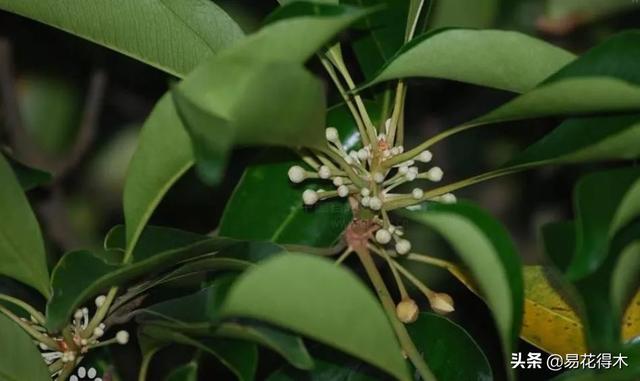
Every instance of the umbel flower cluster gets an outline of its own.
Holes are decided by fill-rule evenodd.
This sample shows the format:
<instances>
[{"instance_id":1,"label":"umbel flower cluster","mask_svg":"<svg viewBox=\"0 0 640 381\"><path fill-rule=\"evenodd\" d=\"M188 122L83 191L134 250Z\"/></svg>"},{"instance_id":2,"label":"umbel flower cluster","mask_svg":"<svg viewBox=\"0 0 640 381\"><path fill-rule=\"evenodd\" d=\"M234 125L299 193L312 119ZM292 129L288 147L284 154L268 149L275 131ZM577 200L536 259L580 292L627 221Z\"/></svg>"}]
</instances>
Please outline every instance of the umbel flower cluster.
<instances>
[{"instance_id":1,"label":"umbel flower cluster","mask_svg":"<svg viewBox=\"0 0 640 381\"><path fill-rule=\"evenodd\" d=\"M71 324L64 329L59 336L50 335L44 325L44 320L32 316L30 321L21 318L21 323L28 326L45 362L48 366L52 378L57 379L64 372L70 373L78 363L80 364L84 356L91 350L113 344L126 345L129 340L129 332L122 330L118 331L115 336L107 340L103 340L106 328L105 324L101 322L94 327L91 326L91 318L89 308L84 307L75 311ZM96 307L100 308L105 302L106 296L100 295L95 300Z\"/></svg>"},{"instance_id":2,"label":"umbel flower cluster","mask_svg":"<svg viewBox=\"0 0 640 381\"><path fill-rule=\"evenodd\" d=\"M310 206L320 201L338 197L345 198L350 197L357 201L360 207L368 209L373 215L373 219L381 226L375 233L375 241L381 245L392 245L395 252L400 255L407 254L411 249L411 243L403 237L403 227L392 225L387 215L387 206L392 205L399 200L411 199L418 203L429 200L450 203L456 202L456 197L450 193L425 200L425 192L416 184L420 181L437 182L442 180L444 173L438 165L420 169L427 165L434 159L432 153L426 149L410 159L385 168L384 162L404 153L404 149L402 145L392 147L388 142L386 133L378 134L375 142L360 149L347 151L343 146L337 128L328 127L325 134L330 149L335 155L327 157L318 152L314 158L306 157L305 161L313 170L308 170L300 166L292 166L287 173L290 181L297 184L309 179L320 179L332 184L332 190L316 189L308 189L303 192L302 197L304 204ZM405 193L395 191L401 187L409 187L409 191ZM390 118L385 124L387 132L391 122ZM334 162L330 157L341 159Z\"/></svg>"},{"instance_id":3,"label":"umbel flower cluster","mask_svg":"<svg viewBox=\"0 0 640 381\"><path fill-rule=\"evenodd\" d=\"M371 226L366 237L368 249L385 258L393 271L402 299L396 306L396 314L399 320L405 323L410 323L416 320L420 311L414 300L410 298L403 284L399 271L416 285L427 298L433 310L439 313L448 313L453 311L453 301L449 295L432 291L395 262L392 257L408 255L412 249L412 244L405 236L402 226L392 224L387 212L401 207L414 208L425 201L436 201L442 203L456 203L456 197L450 193L429 196L422 188L425 182L439 183L445 175L440 167L430 165L434 156L428 149L415 153L405 153L402 144L394 145L392 120L388 119L384 126L384 132L374 134L369 130L364 131L370 136L360 149L348 150L342 143L337 129L329 126L325 132L328 148L321 152L314 151L312 155L301 155L310 170L297 165L289 168L288 175L290 181L298 184L310 179L331 184L331 190L308 188L302 193L302 202L309 207L329 198L348 198L357 220L370 221L364 226ZM341 262L353 249L349 247L337 261Z\"/></svg>"}]
</instances>

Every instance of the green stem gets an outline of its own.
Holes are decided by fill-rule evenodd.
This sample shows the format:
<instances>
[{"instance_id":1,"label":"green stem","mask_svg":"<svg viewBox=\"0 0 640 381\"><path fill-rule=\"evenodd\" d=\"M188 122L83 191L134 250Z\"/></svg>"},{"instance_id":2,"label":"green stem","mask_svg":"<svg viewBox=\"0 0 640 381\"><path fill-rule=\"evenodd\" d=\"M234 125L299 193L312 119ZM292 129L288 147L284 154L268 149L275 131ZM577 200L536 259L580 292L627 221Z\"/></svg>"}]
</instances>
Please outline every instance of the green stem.
<instances>
[{"instance_id":1,"label":"green stem","mask_svg":"<svg viewBox=\"0 0 640 381\"><path fill-rule=\"evenodd\" d=\"M320 55L321 62L334 83L339 92L350 111L355 121L361 136L364 145L369 144L369 136L367 132L366 127L363 120L356 107L351 100L349 95L344 87L340 81L335 71L328 60Z\"/></svg>"},{"instance_id":2,"label":"green stem","mask_svg":"<svg viewBox=\"0 0 640 381\"><path fill-rule=\"evenodd\" d=\"M379 249L372 245L370 249L385 259L391 271L399 291L402 300L407 299L409 296L403 281L398 272L398 271L394 265L395 262L390 256L385 249L381 248Z\"/></svg>"},{"instance_id":3,"label":"green stem","mask_svg":"<svg viewBox=\"0 0 640 381\"><path fill-rule=\"evenodd\" d=\"M19 299L6 295L0 293L0 300L3 300L13 304L18 307L19 307L29 314L34 317L39 324L44 325L45 323L45 317L38 311L28 304Z\"/></svg>"},{"instance_id":4,"label":"green stem","mask_svg":"<svg viewBox=\"0 0 640 381\"><path fill-rule=\"evenodd\" d=\"M477 126L474 124L468 124L448 129L424 141L424 142L410 150L405 152L404 153L393 157L383 162L384 168L389 168L395 165L412 159L418 155L425 150L429 148L435 144L448 137L471 128Z\"/></svg>"},{"instance_id":5,"label":"green stem","mask_svg":"<svg viewBox=\"0 0 640 381\"><path fill-rule=\"evenodd\" d=\"M52 350L58 349L58 344L54 340L47 336L41 333L29 326L29 324L22 321L19 317L15 315L9 310L1 306L0 307L0 313L3 313L5 315L17 324L25 331L33 337L37 341L46 345Z\"/></svg>"},{"instance_id":6,"label":"green stem","mask_svg":"<svg viewBox=\"0 0 640 381\"><path fill-rule=\"evenodd\" d=\"M106 317L110 307L113 302L114 301L118 291L118 287L112 287L109 291L106 297L105 301L97 310L95 314L85 329L81 334L83 338L87 338L91 337L95 329Z\"/></svg>"},{"instance_id":7,"label":"green stem","mask_svg":"<svg viewBox=\"0 0 640 381\"><path fill-rule=\"evenodd\" d=\"M138 377L138 381L144 381L146 380L149 367L154 355L159 349L160 348L155 348L144 354L141 365Z\"/></svg>"},{"instance_id":8,"label":"green stem","mask_svg":"<svg viewBox=\"0 0 640 381\"><path fill-rule=\"evenodd\" d=\"M381 276L367 248L356 248L356 251L381 301L383 307L395 331L402 348L424 381L436 381L435 377L428 367L409 335L403 323L398 320L395 310L395 305Z\"/></svg>"}]
</instances>

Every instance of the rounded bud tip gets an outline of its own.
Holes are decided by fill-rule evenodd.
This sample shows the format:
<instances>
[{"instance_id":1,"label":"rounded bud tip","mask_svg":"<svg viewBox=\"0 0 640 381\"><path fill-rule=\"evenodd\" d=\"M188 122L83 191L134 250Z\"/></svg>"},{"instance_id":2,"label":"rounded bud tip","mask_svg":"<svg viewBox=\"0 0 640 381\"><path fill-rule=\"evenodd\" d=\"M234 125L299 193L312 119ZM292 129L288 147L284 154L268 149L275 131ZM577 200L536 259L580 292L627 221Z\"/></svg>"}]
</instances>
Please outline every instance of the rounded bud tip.
<instances>
[{"instance_id":1,"label":"rounded bud tip","mask_svg":"<svg viewBox=\"0 0 640 381\"><path fill-rule=\"evenodd\" d=\"M417 305L413 299L408 298L403 300L397 304L396 309L396 315L400 321L406 324L415 322L419 315L419 309Z\"/></svg>"},{"instance_id":2,"label":"rounded bud tip","mask_svg":"<svg viewBox=\"0 0 640 381\"><path fill-rule=\"evenodd\" d=\"M446 204L452 204L457 202L457 199L455 195L451 193L447 193L447 194L441 196L440 201Z\"/></svg>"},{"instance_id":3,"label":"rounded bud tip","mask_svg":"<svg viewBox=\"0 0 640 381\"><path fill-rule=\"evenodd\" d=\"M419 162L427 163L431 161L433 157L432 153L428 150L426 150L422 152L416 157L416 160L421 161Z\"/></svg>"},{"instance_id":4,"label":"rounded bud tip","mask_svg":"<svg viewBox=\"0 0 640 381\"><path fill-rule=\"evenodd\" d=\"M335 177L333 180L333 184L337 187L342 186L344 183L344 179L341 177Z\"/></svg>"},{"instance_id":5,"label":"rounded bud tip","mask_svg":"<svg viewBox=\"0 0 640 381\"><path fill-rule=\"evenodd\" d=\"M455 309L453 300L451 296L445 293L435 293L430 299L430 303L431 307L436 313L443 314L447 314L453 312Z\"/></svg>"},{"instance_id":6,"label":"rounded bud tip","mask_svg":"<svg viewBox=\"0 0 640 381\"><path fill-rule=\"evenodd\" d=\"M328 127L325 131L325 135L327 140L331 142L335 142L339 141L339 136L338 131L336 128L332 127Z\"/></svg>"},{"instance_id":7,"label":"rounded bud tip","mask_svg":"<svg viewBox=\"0 0 640 381\"><path fill-rule=\"evenodd\" d=\"M331 177L331 170L326 166L324 165L319 168L318 173L319 177L323 179L327 179Z\"/></svg>"},{"instance_id":8,"label":"rounded bud tip","mask_svg":"<svg viewBox=\"0 0 640 381\"><path fill-rule=\"evenodd\" d=\"M95 303L96 307L101 307L104 303L106 299L106 296L104 295L100 295L95 298Z\"/></svg>"},{"instance_id":9,"label":"rounded bud tip","mask_svg":"<svg viewBox=\"0 0 640 381\"><path fill-rule=\"evenodd\" d=\"M414 188L412 192L412 196L415 200L419 200L424 196L424 192L423 190L419 188Z\"/></svg>"},{"instance_id":10,"label":"rounded bud tip","mask_svg":"<svg viewBox=\"0 0 640 381\"><path fill-rule=\"evenodd\" d=\"M375 211L379 210L381 209L383 204L381 200L377 197L371 197L369 203L369 208Z\"/></svg>"},{"instance_id":11,"label":"rounded bud tip","mask_svg":"<svg viewBox=\"0 0 640 381\"><path fill-rule=\"evenodd\" d=\"M343 185L342 185L338 187L337 191L339 196L345 198L343 197L347 197L349 194L349 189L347 186Z\"/></svg>"},{"instance_id":12,"label":"rounded bud tip","mask_svg":"<svg viewBox=\"0 0 640 381\"><path fill-rule=\"evenodd\" d=\"M104 330L102 328L98 327L96 327L95 329L94 327L93 336L96 336L94 337L99 338L103 336L104 334Z\"/></svg>"},{"instance_id":13,"label":"rounded bud tip","mask_svg":"<svg viewBox=\"0 0 640 381\"><path fill-rule=\"evenodd\" d=\"M380 172L376 172L373 174L373 178L375 182L379 184L384 182L385 178L384 174Z\"/></svg>"},{"instance_id":14,"label":"rounded bud tip","mask_svg":"<svg viewBox=\"0 0 640 381\"><path fill-rule=\"evenodd\" d=\"M296 183L300 183L305 180L306 174L305 170L302 167L298 166L294 166L290 167L288 172L288 176L291 182Z\"/></svg>"},{"instance_id":15,"label":"rounded bud tip","mask_svg":"<svg viewBox=\"0 0 640 381\"><path fill-rule=\"evenodd\" d=\"M432 167L427 173L427 178L432 181L437 182L441 181L443 177L444 173L440 167Z\"/></svg>"},{"instance_id":16,"label":"rounded bud tip","mask_svg":"<svg viewBox=\"0 0 640 381\"><path fill-rule=\"evenodd\" d=\"M302 196L304 204L307 205L313 205L317 202L319 198L317 192L313 190L309 189L308 189L304 191Z\"/></svg>"},{"instance_id":17,"label":"rounded bud tip","mask_svg":"<svg viewBox=\"0 0 640 381\"><path fill-rule=\"evenodd\" d=\"M382 228L378 230L377 229L375 236L376 241L381 244L386 244L390 242L392 237L391 238L391 233L387 230Z\"/></svg>"},{"instance_id":18,"label":"rounded bud tip","mask_svg":"<svg viewBox=\"0 0 640 381\"><path fill-rule=\"evenodd\" d=\"M126 331L122 330L116 333L116 340L119 344L124 345L125 345L128 343L129 339L129 333Z\"/></svg>"},{"instance_id":19,"label":"rounded bud tip","mask_svg":"<svg viewBox=\"0 0 640 381\"><path fill-rule=\"evenodd\" d=\"M404 239L401 239L396 242L395 248L397 253L401 255L407 254L411 249L411 244L408 240Z\"/></svg>"}]
</instances>

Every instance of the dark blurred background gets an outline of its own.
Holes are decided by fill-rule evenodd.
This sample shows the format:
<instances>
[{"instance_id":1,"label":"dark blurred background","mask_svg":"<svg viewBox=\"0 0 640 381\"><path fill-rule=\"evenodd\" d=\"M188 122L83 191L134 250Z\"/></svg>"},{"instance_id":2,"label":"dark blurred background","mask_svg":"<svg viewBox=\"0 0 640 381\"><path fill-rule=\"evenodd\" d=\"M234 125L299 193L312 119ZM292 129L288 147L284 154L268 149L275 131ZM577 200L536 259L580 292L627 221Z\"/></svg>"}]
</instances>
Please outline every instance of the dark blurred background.
<instances>
[{"instance_id":1,"label":"dark blurred background","mask_svg":"<svg viewBox=\"0 0 640 381\"><path fill-rule=\"evenodd\" d=\"M55 179L50 185L31 192L30 196L49 243L52 263L64 252L80 248L100 249L102 240L109 228L123 222L121 195L128 162L135 148L140 127L156 101L175 79L164 73L124 56L36 22L0 11L0 147L26 164L52 172ZM433 27L454 26L519 30L547 40L579 54L619 30L637 27L640 6L629 0L582 1L593 4L587 11L570 8L581 1L501 0L443 0L436 3L432 18ZM571 190L578 176L598 166L591 166L547 168L488 182L460 192L457 196L473 200L487 209L508 227L526 263L539 263L538 229L545 222L571 217ZM512 94L463 84L437 80L411 80L407 107L408 147L431 135L483 113L511 98ZM434 148L435 162L445 170L445 181L460 179L496 167L556 126L559 120L547 119L484 127L450 139ZM205 186L192 171L169 192L151 222L205 233L214 230L228 198L245 165L254 158L258 150L236 150L225 183L216 189ZM480 342L496 365L500 360L496 334L484 304L448 276L440 271L419 267L434 288L449 292L456 298L457 309L453 316ZM277 6L276 1L227 0L218 1L249 33L259 27L263 18ZM437 243L437 238L417 232L416 237L422 247ZM523 372L523 379L538 380L549 378L548 372ZM352 55L347 52L351 69L361 78ZM521 352L539 351L522 342ZM314 71L319 65L309 64Z\"/></svg>"}]
</instances>

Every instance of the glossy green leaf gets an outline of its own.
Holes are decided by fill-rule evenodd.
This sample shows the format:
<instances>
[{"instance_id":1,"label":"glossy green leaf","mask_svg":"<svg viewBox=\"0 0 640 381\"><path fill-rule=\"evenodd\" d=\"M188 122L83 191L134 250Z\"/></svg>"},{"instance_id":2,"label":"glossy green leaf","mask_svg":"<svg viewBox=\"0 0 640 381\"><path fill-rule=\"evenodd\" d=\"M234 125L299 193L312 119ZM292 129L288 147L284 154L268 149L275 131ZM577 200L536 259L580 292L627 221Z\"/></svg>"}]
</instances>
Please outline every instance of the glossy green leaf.
<instances>
[{"instance_id":1,"label":"glossy green leaf","mask_svg":"<svg viewBox=\"0 0 640 381\"><path fill-rule=\"evenodd\" d=\"M490 112L464 125L471 127L485 124L549 116L591 114L596 113L634 111L640 109L640 76L634 68L640 57L640 31L627 31L614 36L597 46L562 68L533 89Z\"/></svg>"},{"instance_id":2,"label":"glossy green leaf","mask_svg":"<svg viewBox=\"0 0 640 381\"><path fill-rule=\"evenodd\" d=\"M611 241L616 234L636 217L640 215L640 168L624 168L623 169L601 172L589 175L580 180L575 189L574 200L577 219L576 224L577 235L576 252L567 271L567 276L574 281L582 278L592 273L599 268L609 253Z\"/></svg>"},{"instance_id":3,"label":"glossy green leaf","mask_svg":"<svg viewBox=\"0 0 640 381\"><path fill-rule=\"evenodd\" d=\"M524 92L530 90L575 58L572 54L538 39L516 32L492 30L444 29L420 36L404 46L394 57L389 59L382 69L368 85L394 79L409 77L427 77L447 79L517 92Z\"/></svg>"},{"instance_id":4,"label":"glossy green leaf","mask_svg":"<svg viewBox=\"0 0 640 381\"><path fill-rule=\"evenodd\" d=\"M585 117L568 119L543 138L529 147L506 164L503 168L525 168L555 163L573 163L608 160L630 160L640 157L640 115L635 113L630 115Z\"/></svg>"},{"instance_id":5,"label":"glossy green leaf","mask_svg":"<svg viewBox=\"0 0 640 381\"><path fill-rule=\"evenodd\" d=\"M196 337L210 337L238 339L251 341L262 345L273 350L281 355L292 365L301 369L308 369L313 366L313 362L300 338L277 328L251 321L219 321L219 309L226 296L235 277L226 276L216 279L212 285L194 294L156 304L144 309L138 317L138 321L142 324L151 324L158 325Z\"/></svg>"},{"instance_id":6,"label":"glossy green leaf","mask_svg":"<svg viewBox=\"0 0 640 381\"><path fill-rule=\"evenodd\" d=\"M640 364L636 359L640 357L640 344L637 343L625 346L622 350L616 350L612 357L623 356L623 359L627 366L618 366L607 369L596 370L590 369L582 369L566 372L552 379L552 381L636 381L640 375Z\"/></svg>"},{"instance_id":7,"label":"glossy green leaf","mask_svg":"<svg viewBox=\"0 0 640 381\"><path fill-rule=\"evenodd\" d=\"M79 36L149 64L176 76L184 76L206 57L232 45L243 36L242 30L222 9L210 1L202 0L177 1L173 0L151 0L137 1L117 0L113 2L101 2L95 3L82 0L64 0L57 2L55 7L37 0L26 0L17 2L12 0L0 0L0 9L20 14Z\"/></svg>"},{"instance_id":8,"label":"glossy green leaf","mask_svg":"<svg viewBox=\"0 0 640 381\"><path fill-rule=\"evenodd\" d=\"M388 378L385 374L361 361L335 351L324 350L323 353L314 353L314 360L315 366L309 370L303 370L295 369L290 366L283 367L269 375L266 381L297 381L301 380L310 381L381 381Z\"/></svg>"},{"instance_id":9,"label":"glossy green leaf","mask_svg":"<svg viewBox=\"0 0 640 381\"><path fill-rule=\"evenodd\" d=\"M357 24L360 33L355 38L352 45L362 71L366 78L371 78L395 53L403 44L405 40L406 30L410 0L345 0L344 3L367 7L379 7L379 10L365 17L363 21Z\"/></svg>"},{"instance_id":10,"label":"glossy green leaf","mask_svg":"<svg viewBox=\"0 0 640 381\"><path fill-rule=\"evenodd\" d=\"M485 381L494 380L491 368L486 357L479 346L467 332L461 327L447 318L431 313L422 313L416 322L407 325L408 331L418 349L434 374L439 381ZM463 351L457 350L464 347Z\"/></svg>"},{"instance_id":11,"label":"glossy green leaf","mask_svg":"<svg viewBox=\"0 0 640 381\"><path fill-rule=\"evenodd\" d=\"M0 155L0 205L0 263L0 274L13 278L36 289L47 298L50 296L49 281L44 244L38 223L25 195L9 164L1 153Z\"/></svg>"},{"instance_id":12,"label":"glossy green leaf","mask_svg":"<svg viewBox=\"0 0 640 381\"><path fill-rule=\"evenodd\" d=\"M127 230L127 241L129 246L134 246L141 231L162 198L170 188L194 163L194 155L190 139L176 111L171 97L165 95L159 102L144 125L141 134L138 148L130 164L124 191L124 207ZM229 54L243 55L263 59L301 63L308 59L337 33L362 16L362 11L352 10L333 16L309 16L282 20L266 27L256 34L248 38L236 48L229 50Z\"/></svg>"},{"instance_id":13,"label":"glossy green leaf","mask_svg":"<svg viewBox=\"0 0 640 381\"><path fill-rule=\"evenodd\" d=\"M215 357L224 365L232 371L240 381L250 381L254 379L257 365L258 355L256 345L238 340L200 338L196 339L178 332L154 326L145 326L141 329L143 334L161 342L174 343L191 346Z\"/></svg>"},{"instance_id":14,"label":"glossy green leaf","mask_svg":"<svg viewBox=\"0 0 640 381\"><path fill-rule=\"evenodd\" d=\"M626 304L622 302L637 290L640 266L634 242L640 237L640 223L636 218L640 214L638 193L640 181L640 171L636 168L623 168L590 174L581 179L575 189L574 200L576 215L575 229L566 229L567 234L564 241L558 236L545 236L545 245L548 255L555 257L563 254L567 250L573 254L572 260L565 274L565 278L572 283L576 293L580 298L575 301L579 308L579 313L582 317L587 345L591 351L602 351L619 344L622 336L621 323Z\"/></svg>"},{"instance_id":15,"label":"glossy green leaf","mask_svg":"<svg viewBox=\"0 0 640 381\"><path fill-rule=\"evenodd\" d=\"M263 240L286 244L295 244L327 247L333 245L351 220L351 212L347 203L342 200L330 200L312 208L305 207L302 201L302 193L306 188L304 184L296 185L289 181L287 171L293 165L300 165L299 161L293 153L270 151L261 156L254 165L249 166L243 175L226 207L221 221L220 230L221 235L240 239Z\"/></svg>"},{"instance_id":16,"label":"glossy green leaf","mask_svg":"<svg viewBox=\"0 0 640 381\"><path fill-rule=\"evenodd\" d=\"M376 299L354 275L324 259L303 254L290 254L272 259L246 272L232 287L222 308L222 316L246 317L258 319L296 331L362 359L386 371L399 380L409 380L406 363L400 354L399 345L388 320Z\"/></svg>"},{"instance_id":17,"label":"glossy green leaf","mask_svg":"<svg viewBox=\"0 0 640 381\"><path fill-rule=\"evenodd\" d=\"M288 179L287 171L293 165L306 166L295 154L272 149L264 153L251 165L245 171L225 208L220 225L220 234L231 238L254 240L263 240L281 243L326 247L332 245L344 230L351 219L351 210L345 201L337 199L324 201L313 208L305 208L301 200L305 186L292 184ZM347 107L342 104L330 108L327 112L327 125L338 129L343 146L347 150L359 148L360 140L353 118ZM365 102L366 106L372 113L373 121L379 119L379 106L372 102ZM268 204L262 201L269 198ZM256 218L260 220L259 224L255 223Z\"/></svg>"},{"instance_id":18,"label":"glossy green leaf","mask_svg":"<svg viewBox=\"0 0 640 381\"><path fill-rule=\"evenodd\" d=\"M234 57L216 62L209 62L193 73L173 91L176 106L191 137L200 175L208 182L216 183L222 175L228 154L234 144L251 145L271 145L295 147L310 147L322 149L325 145L324 134L325 123L324 112L326 108L322 83L298 64L290 63L258 61L254 58Z\"/></svg>"},{"instance_id":19,"label":"glossy green leaf","mask_svg":"<svg viewBox=\"0 0 640 381\"><path fill-rule=\"evenodd\" d=\"M6 158L20 185L25 192L46 184L50 183L52 179L52 175L49 173L38 169L32 168L10 157L4 157Z\"/></svg>"},{"instance_id":20,"label":"glossy green leaf","mask_svg":"<svg viewBox=\"0 0 640 381\"><path fill-rule=\"evenodd\" d=\"M425 210L414 212L403 212L402 214L412 220L430 227L444 237L458 254L472 275L494 316L501 338L504 353L508 356L513 349L519 335L523 308L523 279L520 261L507 231L497 221L477 207L467 203L460 203L453 205L436 204L427 206Z\"/></svg>"},{"instance_id":21,"label":"glossy green leaf","mask_svg":"<svg viewBox=\"0 0 640 381\"><path fill-rule=\"evenodd\" d=\"M196 362L192 362L181 366L173 370L165 379L165 381L197 381L198 371L198 366Z\"/></svg>"},{"instance_id":22,"label":"glossy green leaf","mask_svg":"<svg viewBox=\"0 0 640 381\"><path fill-rule=\"evenodd\" d=\"M143 126L139 139L138 147L130 162L123 196L124 209L127 233L127 246L133 248L152 213L169 189L193 164L194 160L190 139L179 118L170 95L165 95L156 105Z\"/></svg>"},{"instance_id":23,"label":"glossy green leaf","mask_svg":"<svg viewBox=\"0 0 640 381\"><path fill-rule=\"evenodd\" d=\"M226 248L231 247L236 241L220 238L213 238L183 247L158 253L150 257L124 265L118 265L108 264L102 259L87 251L77 251L66 254L59 262L53 272L52 279L53 296L47 306L47 326L50 330L55 331L61 328L73 313L84 301L111 286L119 285L146 274L175 266L180 261L222 251Z\"/></svg>"},{"instance_id":24,"label":"glossy green leaf","mask_svg":"<svg viewBox=\"0 0 640 381\"><path fill-rule=\"evenodd\" d=\"M48 381L51 379L46 365L41 356L39 351L29 335L16 324L0 312L0 337L2 337L5 349L0 357L0 378L4 381Z\"/></svg>"}]
</instances>

